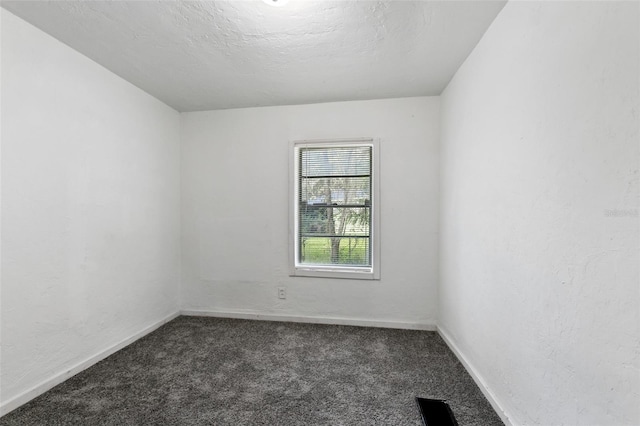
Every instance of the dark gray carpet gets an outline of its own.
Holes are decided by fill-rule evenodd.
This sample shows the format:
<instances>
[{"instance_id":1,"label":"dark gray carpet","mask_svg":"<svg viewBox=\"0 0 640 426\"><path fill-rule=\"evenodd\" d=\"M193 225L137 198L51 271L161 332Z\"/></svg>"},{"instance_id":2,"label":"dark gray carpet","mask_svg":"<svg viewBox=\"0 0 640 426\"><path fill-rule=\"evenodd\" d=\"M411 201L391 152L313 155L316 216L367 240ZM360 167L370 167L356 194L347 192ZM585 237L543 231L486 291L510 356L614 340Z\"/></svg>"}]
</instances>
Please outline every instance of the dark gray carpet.
<instances>
[{"instance_id":1,"label":"dark gray carpet","mask_svg":"<svg viewBox=\"0 0 640 426\"><path fill-rule=\"evenodd\" d=\"M365 425L421 425L414 396L448 400L460 425L503 425L473 381L437 333L433 332L192 317L180 317L0 419L0 425Z\"/></svg>"}]
</instances>

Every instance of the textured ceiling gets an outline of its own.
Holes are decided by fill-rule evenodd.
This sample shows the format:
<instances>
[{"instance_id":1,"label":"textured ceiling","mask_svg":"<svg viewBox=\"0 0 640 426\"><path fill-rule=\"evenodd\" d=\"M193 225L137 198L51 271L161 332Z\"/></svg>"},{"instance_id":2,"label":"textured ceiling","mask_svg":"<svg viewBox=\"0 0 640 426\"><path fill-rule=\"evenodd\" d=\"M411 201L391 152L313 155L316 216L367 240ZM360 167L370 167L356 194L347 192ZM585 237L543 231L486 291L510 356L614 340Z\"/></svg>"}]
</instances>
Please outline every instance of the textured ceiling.
<instances>
[{"instance_id":1,"label":"textured ceiling","mask_svg":"<svg viewBox=\"0 0 640 426\"><path fill-rule=\"evenodd\" d=\"M179 111L191 111L256 106L310 103L440 94L457 69L475 46L506 1L357 1L291 0L283 7L272 7L260 1L26 1L3 1L2 6L109 69Z\"/></svg>"}]
</instances>

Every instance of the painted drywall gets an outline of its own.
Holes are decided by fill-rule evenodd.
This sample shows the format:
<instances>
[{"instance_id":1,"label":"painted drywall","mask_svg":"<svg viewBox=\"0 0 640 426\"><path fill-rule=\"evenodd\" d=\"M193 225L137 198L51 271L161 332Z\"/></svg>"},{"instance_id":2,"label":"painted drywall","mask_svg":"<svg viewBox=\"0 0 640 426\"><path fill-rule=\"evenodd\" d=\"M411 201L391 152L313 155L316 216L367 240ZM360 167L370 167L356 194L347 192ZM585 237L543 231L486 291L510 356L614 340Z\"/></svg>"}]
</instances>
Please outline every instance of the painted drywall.
<instances>
[{"instance_id":1,"label":"painted drywall","mask_svg":"<svg viewBox=\"0 0 640 426\"><path fill-rule=\"evenodd\" d=\"M439 100L436 96L412 98L182 113L182 285L183 309L190 311L258 315L301 320L338 321L405 327L433 327L437 313L438 164ZM289 157L291 140L344 138L371 137L380 138L381 242L381 280L375 281L297 277L288 277ZM277 299L278 286L286 286L287 300Z\"/></svg>"},{"instance_id":2,"label":"painted drywall","mask_svg":"<svg viewBox=\"0 0 640 426\"><path fill-rule=\"evenodd\" d=\"M222 1L200 0L177 1L24 1L1 0L4 7L180 111L197 111L259 106L284 105L439 94L507 0L488 1L291 1L283 7L272 7L260 1Z\"/></svg>"},{"instance_id":3,"label":"painted drywall","mask_svg":"<svg viewBox=\"0 0 640 426\"><path fill-rule=\"evenodd\" d=\"M2 158L1 154L2 150L2 103L2 92L3 94L2 85L2 56L1 52L3 35L2 27L2 13L0 10L0 242L2 241L2 199L1 195L2 181ZM1 260L0 263L0 372L1 374L2 356L2 329L1 325L2 313L2 285ZM1 393L2 385L2 379L0 373L0 415L2 415L2 391ZM0 259L2 259L2 244L0 243Z\"/></svg>"},{"instance_id":4,"label":"painted drywall","mask_svg":"<svg viewBox=\"0 0 640 426\"><path fill-rule=\"evenodd\" d=\"M516 425L640 425L639 232L639 8L638 2L509 2L442 94L440 283L439 288L439 323Z\"/></svg>"},{"instance_id":5,"label":"painted drywall","mask_svg":"<svg viewBox=\"0 0 640 426\"><path fill-rule=\"evenodd\" d=\"M1 8L2 20L2 271L2 328L1 400L5 410L33 389L162 320L179 309L179 146L180 114L90 60Z\"/></svg>"}]
</instances>

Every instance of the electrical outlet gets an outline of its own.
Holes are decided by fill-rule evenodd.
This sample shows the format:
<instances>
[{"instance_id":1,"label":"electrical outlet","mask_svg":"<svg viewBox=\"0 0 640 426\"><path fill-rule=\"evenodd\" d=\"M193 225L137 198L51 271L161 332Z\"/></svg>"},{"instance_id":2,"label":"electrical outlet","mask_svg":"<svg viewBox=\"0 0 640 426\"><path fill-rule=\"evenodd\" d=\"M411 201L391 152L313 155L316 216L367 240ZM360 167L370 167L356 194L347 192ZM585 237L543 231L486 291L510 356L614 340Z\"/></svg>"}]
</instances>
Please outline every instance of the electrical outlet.
<instances>
[{"instance_id":1,"label":"electrical outlet","mask_svg":"<svg viewBox=\"0 0 640 426\"><path fill-rule=\"evenodd\" d=\"M278 287L278 298L281 299L286 299L286 287Z\"/></svg>"}]
</instances>

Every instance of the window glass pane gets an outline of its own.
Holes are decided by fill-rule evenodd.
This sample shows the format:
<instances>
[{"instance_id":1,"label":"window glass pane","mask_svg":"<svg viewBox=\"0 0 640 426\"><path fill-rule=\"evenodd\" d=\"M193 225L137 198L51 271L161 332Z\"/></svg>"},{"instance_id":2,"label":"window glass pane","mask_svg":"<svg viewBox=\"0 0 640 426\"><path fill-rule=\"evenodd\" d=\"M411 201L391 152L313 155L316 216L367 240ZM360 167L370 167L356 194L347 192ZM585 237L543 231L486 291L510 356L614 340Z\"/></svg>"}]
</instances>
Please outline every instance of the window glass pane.
<instances>
[{"instance_id":1,"label":"window glass pane","mask_svg":"<svg viewBox=\"0 0 640 426\"><path fill-rule=\"evenodd\" d=\"M355 146L335 147L301 148L299 152L298 200L299 204L299 245L298 260L300 264L366 266L371 266L370 236L371 232L371 146Z\"/></svg>"},{"instance_id":2,"label":"window glass pane","mask_svg":"<svg viewBox=\"0 0 640 426\"><path fill-rule=\"evenodd\" d=\"M371 147L365 146L354 146L352 147L336 147L306 148L301 150L301 177L345 176L371 175Z\"/></svg>"},{"instance_id":3,"label":"window glass pane","mask_svg":"<svg viewBox=\"0 0 640 426\"><path fill-rule=\"evenodd\" d=\"M370 176L362 176L360 177L346 177L340 178L318 177L308 178L302 177L300 180L300 194L301 200L310 205L320 205L324 204L343 205L370 205L371 183Z\"/></svg>"},{"instance_id":4,"label":"window glass pane","mask_svg":"<svg viewBox=\"0 0 640 426\"><path fill-rule=\"evenodd\" d=\"M369 208L352 208L330 207L319 205L309 205L301 204L300 209L300 223L299 227L301 236L344 236L365 237L369 236L370 223L369 218L370 212ZM333 215L333 228L329 221L330 215Z\"/></svg>"},{"instance_id":5,"label":"window glass pane","mask_svg":"<svg viewBox=\"0 0 640 426\"><path fill-rule=\"evenodd\" d=\"M332 238L320 237L302 237L300 246L301 248L301 263L305 264L328 265L333 265L337 264L353 266L366 266L370 265L370 259L369 238L343 237Z\"/></svg>"}]
</instances>

